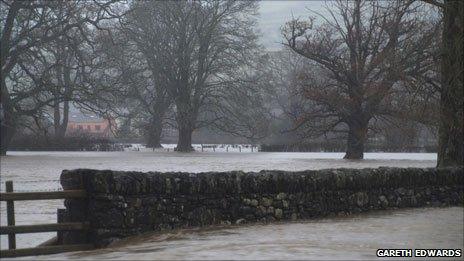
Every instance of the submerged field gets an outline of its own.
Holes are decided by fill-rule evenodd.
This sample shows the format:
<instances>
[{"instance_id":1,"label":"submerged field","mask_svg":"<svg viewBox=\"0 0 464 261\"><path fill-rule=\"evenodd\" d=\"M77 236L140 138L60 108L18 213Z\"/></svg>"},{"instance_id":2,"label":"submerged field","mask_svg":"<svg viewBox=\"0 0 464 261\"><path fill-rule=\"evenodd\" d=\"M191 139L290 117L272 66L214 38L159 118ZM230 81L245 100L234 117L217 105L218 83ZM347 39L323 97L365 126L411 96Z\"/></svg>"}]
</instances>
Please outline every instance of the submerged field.
<instances>
[{"instance_id":1,"label":"submerged field","mask_svg":"<svg viewBox=\"0 0 464 261\"><path fill-rule=\"evenodd\" d=\"M342 219L326 219L319 221L303 222L263 226L232 227L216 230L182 232L153 236L145 243L127 244L120 253L96 252L90 256L85 253L85 258L118 258L123 259L154 258L171 259L188 257L188 253L196 253L196 259L253 258L302 258L306 255L313 253L315 258L323 258L326 253L331 253L333 258L355 258L359 256L342 256L348 252L357 253L359 248L364 245L371 247L374 242L387 242L385 247L414 246L421 246L420 241L432 243L436 240L449 247L462 242L462 207L448 209L428 209L404 210L392 213L380 212L374 215L364 215ZM264 169L297 170L331 168L361 168L387 166L404 167L434 167L436 163L436 153L366 153L364 161L348 161L342 159L344 153L256 153L249 150L235 151L209 151L189 153L178 153L171 151L83 152L9 152L7 157L1 157L1 186L4 191L4 181L14 180L16 190L51 190L60 188L58 180L62 169L86 168L145 171L176 171L195 172L241 170L246 171L258 171ZM16 202L16 224L33 224L56 221L56 208L64 208L61 200L54 201ZM17 235L18 247L31 247L53 236L53 233ZM6 225L5 204L1 204L1 224ZM246 238L251 238L254 251L249 252L245 246L250 243ZM1 236L1 249L7 248L6 236ZM418 232L409 237L410 233L395 231L399 228ZM442 227L432 223L442 217ZM420 229L413 224L415 220L419 220ZM82 258L67 253L66 257Z\"/></svg>"},{"instance_id":2,"label":"submerged field","mask_svg":"<svg viewBox=\"0 0 464 261\"><path fill-rule=\"evenodd\" d=\"M154 151L100 152L8 152L8 156L1 158L2 180L11 179L15 180L46 179L58 178L63 169L86 168L145 171L173 171L196 172L241 170L246 171L259 171L265 169L290 170L320 169L327 168L362 168L386 166L409 167L434 167L436 163L436 153L365 153L365 160L343 160L344 153L319 153L253 152L249 150L240 152L211 151L187 153L179 153L171 151Z\"/></svg>"}]
</instances>

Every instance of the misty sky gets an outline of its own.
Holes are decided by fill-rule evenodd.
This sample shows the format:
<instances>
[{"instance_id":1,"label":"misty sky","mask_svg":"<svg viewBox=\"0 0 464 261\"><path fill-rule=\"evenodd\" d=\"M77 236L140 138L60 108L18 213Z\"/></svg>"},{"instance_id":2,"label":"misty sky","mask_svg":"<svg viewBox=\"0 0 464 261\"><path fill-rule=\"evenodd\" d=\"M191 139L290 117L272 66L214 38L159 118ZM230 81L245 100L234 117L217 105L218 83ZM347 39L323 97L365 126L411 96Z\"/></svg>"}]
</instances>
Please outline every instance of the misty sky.
<instances>
[{"instance_id":1,"label":"misty sky","mask_svg":"<svg viewBox=\"0 0 464 261\"><path fill-rule=\"evenodd\" d=\"M310 9L319 12L324 12L324 1L277 1L265 0L261 2L259 11L260 15L258 22L259 29L261 30L261 42L266 48L271 50L280 49L280 44L282 41L282 36L280 30L281 26L286 22L292 18L292 12L294 17L306 18L312 13L307 9Z\"/></svg>"}]
</instances>

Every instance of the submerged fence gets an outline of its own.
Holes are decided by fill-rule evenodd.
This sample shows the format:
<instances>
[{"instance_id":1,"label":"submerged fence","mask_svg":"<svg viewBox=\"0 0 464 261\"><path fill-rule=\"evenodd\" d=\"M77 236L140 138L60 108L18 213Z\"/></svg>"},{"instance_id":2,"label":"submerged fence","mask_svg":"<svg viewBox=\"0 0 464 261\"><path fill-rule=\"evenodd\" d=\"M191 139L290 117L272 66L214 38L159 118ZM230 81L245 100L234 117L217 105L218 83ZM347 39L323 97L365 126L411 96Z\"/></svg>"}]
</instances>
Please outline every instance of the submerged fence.
<instances>
[{"instance_id":1,"label":"submerged fence","mask_svg":"<svg viewBox=\"0 0 464 261\"><path fill-rule=\"evenodd\" d=\"M60 244L60 233L64 231L89 230L89 224L84 222L63 222L63 210L56 211L58 223L51 223L27 225L15 225L15 214L37 214L35 213L15 212L14 203L16 201L46 200L65 199L81 199L86 198L86 192L82 190L31 191L25 192L14 191L13 181L5 181L5 192L0 192L0 201L6 201L6 205L7 226L0 226L0 235L8 235L8 250L0 250L0 258L34 255L51 254L70 251L76 251L92 249L94 244ZM47 245L41 245L31 248L17 248L16 239L16 234L29 233L52 232L57 230L57 236L55 242ZM31 184L38 181L30 181ZM48 214L53 214L53 212L49 212ZM27 184L27 181L22 182Z\"/></svg>"},{"instance_id":2,"label":"submerged fence","mask_svg":"<svg viewBox=\"0 0 464 261\"><path fill-rule=\"evenodd\" d=\"M306 143L284 144L261 144L259 152L342 152L346 151L346 144L343 142L332 143L328 142L316 142L312 143ZM365 152L426 152L428 153L437 152L437 146L430 145L426 146L400 146L372 144L368 143L365 146Z\"/></svg>"}]
</instances>

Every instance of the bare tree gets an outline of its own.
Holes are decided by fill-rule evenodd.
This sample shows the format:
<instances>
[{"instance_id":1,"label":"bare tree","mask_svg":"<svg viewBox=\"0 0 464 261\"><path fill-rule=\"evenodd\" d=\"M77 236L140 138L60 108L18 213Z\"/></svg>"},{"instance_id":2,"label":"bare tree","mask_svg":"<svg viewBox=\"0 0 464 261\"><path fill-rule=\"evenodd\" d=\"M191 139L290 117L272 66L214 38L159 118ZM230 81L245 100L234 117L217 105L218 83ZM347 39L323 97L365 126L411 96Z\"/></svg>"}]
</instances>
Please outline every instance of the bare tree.
<instances>
[{"instance_id":1,"label":"bare tree","mask_svg":"<svg viewBox=\"0 0 464 261\"><path fill-rule=\"evenodd\" d=\"M210 128L218 130L236 137L246 138L250 142L254 144L268 136L269 132L269 125L271 121L271 109L272 105L267 97L269 86L269 78L266 70L264 70L268 61L267 56L261 56L256 54L249 58L248 66L243 65L239 70L235 70L228 75L227 80L224 79L213 96L208 99L208 102L204 104L206 114L209 118Z\"/></svg>"},{"instance_id":2,"label":"bare tree","mask_svg":"<svg viewBox=\"0 0 464 261\"><path fill-rule=\"evenodd\" d=\"M19 118L23 116L31 116L37 113L44 106L50 103L56 98L41 94L49 90L42 84L36 84L35 80L42 78L39 76L35 77L27 84L23 81L21 85L15 84L17 73L23 73L17 64L36 56L38 49L56 39L67 34L72 28L81 30L89 26L99 27L100 22L114 17L113 8L114 1L103 2L95 1L91 2L85 1L34 1L6 0L0 2L1 16L1 110L1 154L4 156L18 125Z\"/></svg>"},{"instance_id":3,"label":"bare tree","mask_svg":"<svg viewBox=\"0 0 464 261\"><path fill-rule=\"evenodd\" d=\"M50 105L53 112L53 119L54 137L57 142L63 139L66 133L68 124L70 107L71 103L78 105L82 102L87 102L85 78L89 72L89 68L92 64L91 60L93 49L92 47L93 41L89 39L93 37L89 29L85 38L81 36L81 32L71 30L65 35L57 38L42 46L36 54L42 58L31 61L21 66L27 72L27 67L33 64L42 63L43 71L36 73L31 73L30 77L36 77L33 75L46 75L48 89L53 100Z\"/></svg>"},{"instance_id":4,"label":"bare tree","mask_svg":"<svg viewBox=\"0 0 464 261\"><path fill-rule=\"evenodd\" d=\"M305 108L308 101L305 97L301 95L301 86L299 82L299 75L303 72L315 69L307 59L295 53L288 48L283 49L275 52L270 52L265 65L263 65L267 81L267 88L264 88L268 95L269 102L273 104L273 109L278 111L278 115L272 116L278 119L287 122L286 126L278 131L282 133L290 133L305 137L305 131L301 128L293 128L292 123L299 120L307 109Z\"/></svg>"},{"instance_id":5,"label":"bare tree","mask_svg":"<svg viewBox=\"0 0 464 261\"><path fill-rule=\"evenodd\" d=\"M152 1L141 1L132 3L131 11L127 17L120 22L120 33L126 41L126 60L131 60L135 57L144 62L135 63L131 64L138 64L138 67L133 69L143 73L139 76L138 83L129 85L131 89L128 96L138 101L137 102L138 108L132 108L131 111L136 113L141 121L139 121L147 138L147 146L152 147L161 147L161 135L165 122L166 114L172 103L171 98L168 94L168 81L162 69L166 61L166 56L162 54L163 45L169 44L163 41L163 36L171 33L159 22L165 14L161 13L163 10L163 3ZM140 79L149 77L142 83ZM132 58L127 57L129 54Z\"/></svg>"},{"instance_id":6,"label":"bare tree","mask_svg":"<svg viewBox=\"0 0 464 261\"><path fill-rule=\"evenodd\" d=\"M158 15L151 17L150 30L158 30L152 39L152 47L157 49L153 53L157 55L154 65L165 78L168 92L175 105L175 113L179 136L177 147L178 151L192 151L191 142L192 132L196 129L211 123L202 120L201 115L205 115L208 109L205 105L213 102L211 97L217 97L218 92L229 72L237 68L244 59L246 52L252 48L255 43L255 37L252 33L250 15L255 11L256 3L235 1L173 1L149 3L155 5Z\"/></svg>"},{"instance_id":7,"label":"bare tree","mask_svg":"<svg viewBox=\"0 0 464 261\"><path fill-rule=\"evenodd\" d=\"M294 51L312 62L313 70L300 74L301 94L310 102L307 110L297 122L297 127L305 127L310 135L318 136L328 132L347 132L347 142L346 159L362 159L370 121L374 118L395 116L398 112L394 95L404 91L404 86L420 71L427 71L429 56L427 50L431 48L438 26L434 26L417 15L420 7L409 1L338 1L330 3L332 8L326 8L331 17L318 16L323 20L318 24L313 17L308 21L295 19L287 23L283 29L286 45Z\"/></svg>"},{"instance_id":8,"label":"bare tree","mask_svg":"<svg viewBox=\"0 0 464 261\"><path fill-rule=\"evenodd\" d=\"M117 21L113 21L110 25L111 29L109 33L103 31L98 37L98 64L91 77L94 85L106 87L99 88L99 93L95 95L93 103L89 104L88 109L99 111L105 110L114 117L117 117L130 124L126 129L134 127L144 134L148 147L161 147L161 136L163 127L165 123L166 113L170 108L172 102L167 92L167 81L160 68L164 65L164 58L158 48L162 43L162 36L167 32L160 32L164 29L155 21L159 19L161 2L151 1L135 1L130 4L126 15Z\"/></svg>"},{"instance_id":9,"label":"bare tree","mask_svg":"<svg viewBox=\"0 0 464 261\"><path fill-rule=\"evenodd\" d=\"M191 46L179 58L183 63L178 83L172 91L176 98L176 116L179 129L179 137L177 149L181 151L187 151L191 149L191 136L194 129L211 124L211 121L202 121L201 115L208 111L213 104L221 104L220 98L224 96L224 83L233 89L232 82L236 79L233 74L245 67L253 56L256 45L256 36L253 30L255 21L253 17L257 7L255 2L227 1L220 2L216 1L197 2L194 6L195 12L190 23L196 26L191 29L190 36L193 41ZM190 77L183 73L191 71ZM239 88L245 87L234 85Z\"/></svg>"}]
</instances>

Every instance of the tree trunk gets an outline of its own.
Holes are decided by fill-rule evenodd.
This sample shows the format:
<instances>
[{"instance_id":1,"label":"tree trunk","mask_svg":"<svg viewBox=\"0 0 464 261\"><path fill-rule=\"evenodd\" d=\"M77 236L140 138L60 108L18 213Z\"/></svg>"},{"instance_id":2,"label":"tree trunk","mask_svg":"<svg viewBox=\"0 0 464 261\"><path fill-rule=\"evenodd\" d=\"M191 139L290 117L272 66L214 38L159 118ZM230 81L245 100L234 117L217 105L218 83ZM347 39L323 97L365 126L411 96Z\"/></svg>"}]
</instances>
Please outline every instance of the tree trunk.
<instances>
[{"instance_id":1,"label":"tree trunk","mask_svg":"<svg viewBox=\"0 0 464 261\"><path fill-rule=\"evenodd\" d=\"M11 115L7 116L5 112L5 115L1 122L0 131L0 154L1 156L5 156L16 130L16 126L15 121L14 119L11 119Z\"/></svg>"},{"instance_id":2,"label":"tree trunk","mask_svg":"<svg viewBox=\"0 0 464 261\"><path fill-rule=\"evenodd\" d=\"M63 117L61 117L61 115L60 102L55 102L54 107L54 121L55 139L58 143L62 142L65 136L69 119L69 101L64 101L63 112Z\"/></svg>"},{"instance_id":3,"label":"tree trunk","mask_svg":"<svg viewBox=\"0 0 464 261\"><path fill-rule=\"evenodd\" d=\"M61 128L61 118L60 103L57 96L55 95L56 100L54 102L53 106L54 114L53 118L54 122L54 134L55 142L56 142L60 143L63 137L62 135Z\"/></svg>"},{"instance_id":4,"label":"tree trunk","mask_svg":"<svg viewBox=\"0 0 464 261\"><path fill-rule=\"evenodd\" d=\"M162 125L160 121L154 120L150 123L149 128L149 130L147 134L147 147L152 148L162 148L161 143Z\"/></svg>"},{"instance_id":5,"label":"tree trunk","mask_svg":"<svg viewBox=\"0 0 464 261\"><path fill-rule=\"evenodd\" d=\"M463 95L464 91L463 82L463 41L464 5L464 1L456 1L446 0L444 8L443 51L442 70L442 80L441 103L440 107L441 111L439 133L438 156L437 167L453 166L464 165L464 146L463 142L464 138L464 114Z\"/></svg>"},{"instance_id":6,"label":"tree trunk","mask_svg":"<svg viewBox=\"0 0 464 261\"><path fill-rule=\"evenodd\" d=\"M0 155L5 156L10 144L13 137L16 131L16 120L8 91L6 88L6 84L4 76L2 74L1 85L1 89L0 120Z\"/></svg>"},{"instance_id":7,"label":"tree trunk","mask_svg":"<svg viewBox=\"0 0 464 261\"><path fill-rule=\"evenodd\" d=\"M364 150L364 146L367 138L367 123L360 122L356 121L349 124L349 128L346 153L343 159L363 159Z\"/></svg>"},{"instance_id":8,"label":"tree trunk","mask_svg":"<svg viewBox=\"0 0 464 261\"><path fill-rule=\"evenodd\" d=\"M67 99L64 103L63 112L63 119L61 125L61 130L60 128L61 133L61 137L64 137L66 135L67 127L69 119L69 102Z\"/></svg>"},{"instance_id":9,"label":"tree trunk","mask_svg":"<svg viewBox=\"0 0 464 261\"><path fill-rule=\"evenodd\" d=\"M188 124L184 124L179 126L179 133L177 146L175 150L181 152L189 152L194 151L193 147L192 146L192 138L193 128Z\"/></svg>"},{"instance_id":10,"label":"tree trunk","mask_svg":"<svg viewBox=\"0 0 464 261\"><path fill-rule=\"evenodd\" d=\"M178 127L178 142L175 151L184 152L189 152L194 151L192 144L192 135L196 118L196 111L191 104L189 94L183 89L184 92L178 97L176 102L177 112L176 119Z\"/></svg>"}]
</instances>

